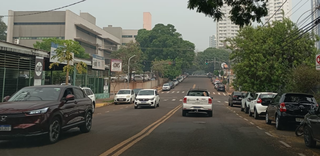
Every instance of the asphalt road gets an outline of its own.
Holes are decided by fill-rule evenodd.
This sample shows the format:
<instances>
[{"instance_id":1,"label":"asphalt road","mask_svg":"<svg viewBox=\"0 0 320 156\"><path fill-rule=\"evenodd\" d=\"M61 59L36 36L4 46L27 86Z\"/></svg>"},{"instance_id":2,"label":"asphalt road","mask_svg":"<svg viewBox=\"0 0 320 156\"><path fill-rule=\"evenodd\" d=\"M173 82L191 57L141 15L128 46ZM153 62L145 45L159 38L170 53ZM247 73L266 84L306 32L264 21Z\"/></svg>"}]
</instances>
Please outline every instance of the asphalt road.
<instances>
[{"instance_id":1,"label":"asphalt road","mask_svg":"<svg viewBox=\"0 0 320 156\"><path fill-rule=\"evenodd\" d=\"M303 144L303 138L290 139L290 137L295 137L292 130L277 132L274 131L274 125L267 125L261 120L254 121L236 107L229 107L227 103L228 97L227 93L216 91L208 78L189 77L176 87L170 91L160 92L160 107L156 108L150 108L134 109L132 104L112 105L98 108L94 114L93 125L91 132L84 134L80 133L77 129L73 129L67 132L62 135L60 141L55 144L45 144L41 141L32 139L15 141L0 141L0 156L55 156L59 155L64 156L95 156L102 155L146 156L157 155L161 156L193 155L201 156L210 155L220 156L265 155L279 156L306 155L317 155L320 149L308 149ZM208 90L213 98L213 117L207 117L206 114L190 114L186 117L182 117L181 106L183 97L189 89L194 87L204 88Z\"/></svg>"}]
</instances>

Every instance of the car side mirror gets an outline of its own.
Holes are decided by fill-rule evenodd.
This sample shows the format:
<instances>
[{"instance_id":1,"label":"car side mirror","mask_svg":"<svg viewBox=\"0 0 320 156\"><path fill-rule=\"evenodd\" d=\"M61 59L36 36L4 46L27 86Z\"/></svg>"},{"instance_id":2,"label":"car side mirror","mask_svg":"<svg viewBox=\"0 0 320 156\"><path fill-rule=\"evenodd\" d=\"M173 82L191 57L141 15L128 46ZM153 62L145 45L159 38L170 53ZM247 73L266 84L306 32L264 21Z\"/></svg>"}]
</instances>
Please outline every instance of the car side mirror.
<instances>
[{"instance_id":1,"label":"car side mirror","mask_svg":"<svg viewBox=\"0 0 320 156\"><path fill-rule=\"evenodd\" d=\"M10 96L6 96L3 98L3 102L7 102L10 98Z\"/></svg>"},{"instance_id":2,"label":"car side mirror","mask_svg":"<svg viewBox=\"0 0 320 156\"><path fill-rule=\"evenodd\" d=\"M75 99L74 95L70 94L69 93L66 97L66 101L70 101Z\"/></svg>"}]
</instances>

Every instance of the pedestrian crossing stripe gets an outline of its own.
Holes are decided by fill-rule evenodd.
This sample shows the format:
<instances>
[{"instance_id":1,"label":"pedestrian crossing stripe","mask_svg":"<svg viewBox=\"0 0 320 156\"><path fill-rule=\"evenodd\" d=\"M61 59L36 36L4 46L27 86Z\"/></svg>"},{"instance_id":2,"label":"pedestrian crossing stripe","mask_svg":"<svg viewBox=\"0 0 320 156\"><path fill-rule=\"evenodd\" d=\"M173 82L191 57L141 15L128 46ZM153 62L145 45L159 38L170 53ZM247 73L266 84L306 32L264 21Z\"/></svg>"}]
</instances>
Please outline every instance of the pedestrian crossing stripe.
<instances>
[{"instance_id":1,"label":"pedestrian crossing stripe","mask_svg":"<svg viewBox=\"0 0 320 156\"><path fill-rule=\"evenodd\" d=\"M220 95L219 91L218 94L219 95Z\"/></svg>"},{"instance_id":2,"label":"pedestrian crossing stripe","mask_svg":"<svg viewBox=\"0 0 320 156\"><path fill-rule=\"evenodd\" d=\"M173 94L175 91L172 91Z\"/></svg>"},{"instance_id":3,"label":"pedestrian crossing stripe","mask_svg":"<svg viewBox=\"0 0 320 156\"><path fill-rule=\"evenodd\" d=\"M172 99L172 101L175 101L177 99Z\"/></svg>"},{"instance_id":4,"label":"pedestrian crossing stripe","mask_svg":"<svg viewBox=\"0 0 320 156\"><path fill-rule=\"evenodd\" d=\"M170 93L170 91L166 92L169 93Z\"/></svg>"},{"instance_id":5,"label":"pedestrian crossing stripe","mask_svg":"<svg viewBox=\"0 0 320 156\"><path fill-rule=\"evenodd\" d=\"M182 93L185 93L185 91L182 91Z\"/></svg>"},{"instance_id":6,"label":"pedestrian crossing stripe","mask_svg":"<svg viewBox=\"0 0 320 156\"><path fill-rule=\"evenodd\" d=\"M212 93L215 94L215 92Z\"/></svg>"},{"instance_id":7,"label":"pedestrian crossing stripe","mask_svg":"<svg viewBox=\"0 0 320 156\"><path fill-rule=\"evenodd\" d=\"M178 100L181 101L182 101L182 99Z\"/></svg>"},{"instance_id":8,"label":"pedestrian crossing stripe","mask_svg":"<svg viewBox=\"0 0 320 156\"><path fill-rule=\"evenodd\" d=\"M179 91L176 92L179 93Z\"/></svg>"}]
</instances>

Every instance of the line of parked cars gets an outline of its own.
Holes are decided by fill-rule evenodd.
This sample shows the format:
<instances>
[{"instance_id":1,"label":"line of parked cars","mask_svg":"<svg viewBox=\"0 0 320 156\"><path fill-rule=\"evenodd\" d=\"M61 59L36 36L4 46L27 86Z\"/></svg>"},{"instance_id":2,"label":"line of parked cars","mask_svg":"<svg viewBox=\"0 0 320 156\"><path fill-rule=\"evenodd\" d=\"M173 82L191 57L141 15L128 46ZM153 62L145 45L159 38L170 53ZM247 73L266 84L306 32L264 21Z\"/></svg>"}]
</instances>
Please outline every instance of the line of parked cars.
<instances>
[{"instance_id":1,"label":"line of parked cars","mask_svg":"<svg viewBox=\"0 0 320 156\"><path fill-rule=\"evenodd\" d=\"M257 119L264 115L265 120L266 124L270 124L275 121L275 126L277 130L282 130L290 126L297 125L304 121L303 130L304 138L306 146L311 147L315 147L316 141L320 141L320 113L319 106L316 100L313 95L309 94L301 93L284 93L280 94L272 92L258 92L254 93L250 92L244 92L234 91L229 97L229 106L240 105L240 109L250 116L252 116Z\"/></svg>"},{"instance_id":2,"label":"line of parked cars","mask_svg":"<svg viewBox=\"0 0 320 156\"><path fill-rule=\"evenodd\" d=\"M212 84L213 84L215 89L218 91L226 92L225 91L225 86L220 80L213 77L211 79Z\"/></svg>"},{"instance_id":3,"label":"line of parked cars","mask_svg":"<svg viewBox=\"0 0 320 156\"><path fill-rule=\"evenodd\" d=\"M179 83L183 82L183 81L187 76L188 75L184 75L177 77L178 78L172 80L172 81L167 82L169 83L164 83L162 89L164 91L168 91L174 88L175 88L175 85L176 87Z\"/></svg>"}]
</instances>

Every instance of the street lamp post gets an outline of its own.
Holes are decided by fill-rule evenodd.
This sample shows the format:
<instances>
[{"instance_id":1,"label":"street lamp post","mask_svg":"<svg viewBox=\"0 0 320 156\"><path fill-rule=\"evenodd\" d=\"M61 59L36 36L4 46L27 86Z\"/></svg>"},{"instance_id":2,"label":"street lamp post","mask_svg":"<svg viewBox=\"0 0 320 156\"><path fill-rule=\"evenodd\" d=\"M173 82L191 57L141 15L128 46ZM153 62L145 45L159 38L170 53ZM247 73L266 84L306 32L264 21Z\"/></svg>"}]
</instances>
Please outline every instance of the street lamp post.
<instances>
[{"instance_id":1,"label":"street lamp post","mask_svg":"<svg viewBox=\"0 0 320 156\"><path fill-rule=\"evenodd\" d=\"M130 78L129 73L130 75L130 62L131 58L135 57L137 55L135 55L131 56L128 60L128 76L127 85L127 89L129 89L129 84Z\"/></svg>"}]
</instances>

